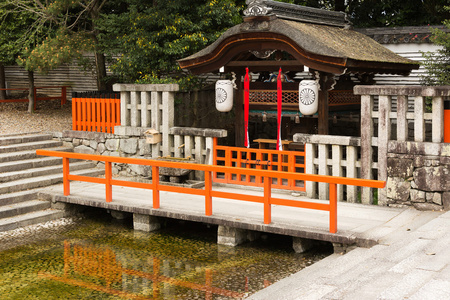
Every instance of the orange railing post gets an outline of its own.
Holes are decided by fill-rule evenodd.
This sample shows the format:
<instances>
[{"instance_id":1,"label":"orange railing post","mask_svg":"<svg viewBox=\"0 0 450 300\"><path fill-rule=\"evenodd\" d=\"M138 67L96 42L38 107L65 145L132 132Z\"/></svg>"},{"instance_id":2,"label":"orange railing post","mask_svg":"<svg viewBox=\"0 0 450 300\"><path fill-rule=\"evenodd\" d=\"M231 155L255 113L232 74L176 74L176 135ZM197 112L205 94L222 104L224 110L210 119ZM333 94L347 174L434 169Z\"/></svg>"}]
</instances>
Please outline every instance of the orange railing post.
<instances>
[{"instance_id":1,"label":"orange railing post","mask_svg":"<svg viewBox=\"0 0 450 300\"><path fill-rule=\"evenodd\" d=\"M211 269L205 269L205 300L212 300L213 298L212 283L213 285L212 277L212 273Z\"/></svg>"},{"instance_id":2,"label":"orange railing post","mask_svg":"<svg viewBox=\"0 0 450 300\"><path fill-rule=\"evenodd\" d=\"M152 285L153 289L153 297L154 299L158 299L160 295L159 285L160 267L160 261L158 258L154 257L153 260L153 281Z\"/></svg>"},{"instance_id":3,"label":"orange railing post","mask_svg":"<svg viewBox=\"0 0 450 300\"><path fill-rule=\"evenodd\" d=\"M211 198L212 183L211 176L212 176L210 171L205 171L205 215L209 216L212 215L212 196Z\"/></svg>"},{"instance_id":4,"label":"orange railing post","mask_svg":"<svg viewBox=\"0 0 450 300\"><path fill-rule=\"evenodd\" d=\"M329 203L330 207L329 216L330 220L329 231L331 233L336 233L337 231L337 184L333 183L329 183Z\"/></svg>"},{"instance_id":5,"label":"orange railing post","mask_svg":"<svg viewBox=\"0 0 450 300\"><path fill-rule=\"evenodd\" d=\"M152 173L153 199L153 208L155 209L159 209L160 207L160 202L159 183L159 167L155 166L152 166Z\"/></svg>"},{"instance_id":6,"label":"orange railing post","mask_svg":"<svg viewBox=\"0 0 450 300\"><path fill-rule=\"evenodd\" d=\"M70 195L70 182L68 177L69 177L70 168L69 167L69 158L65 157L63 157L63 188L64 196L66 196Z\"/></svg>"},{"instance_id":7,"label":"orange railing post","mask_svg":"<svg viewBox=\"0 0 450 300\"><path fill-rule=\"evenodd\" d=\"M112 177L112 166L111 162L105 162L105 186L106 198L106 202L112 202L112 187L111 183Z\"/></svg>"},{"instance_id":8,"label":"orange railing post","mask_svg":"<svg viewBox=\"0 0 450 300\"><path fill-rule=\"evenodd\" d=\"M72 97L72 130L77 130L77 125L76 125L78 120L77 119L77 114L76 107L78 99L77 95L75 92Z\"/></svg>"},{"instance_id":9,"label":"orange railing post","mask_svg":"<svg viewBox=\"0 0 450 300\"><path fill-rule=\"evenodd\" d=\"M102 113L101 108L101 104L99 99L96 99L95 104L94 104L96 108L95 108L97 113L97 117L95 121L95 125L96 129L97 132L101 132L101 119Z\"/></svg>"},{"instance_id":10,"label":"orange railing post","mask_svg":"<svg viewBox=\"0 0 450 300\"><path fill-rule=\"evenodd\" d=\"M111 119L111 108L112 104L111 97L108 96L110 95L106 95L105 97L106 107L106 121L107 125L105 128L105 132L110 133L111 133L112 122Z\"/></svg>"},{"instance_id":11,"label":"orange railing post","mask_svg":"<svg viewBox=\"0 0 450 300\"><path fill-rule=\"evenodd\" d=\"M90 97L89 97L87 98L86 99L86 121L85 119L86 125L86 131L92 131L93 124L92 123L92 119L93 119L91 107L92 103L94 99Z\"/></svg>"},{"instance_id":12,"label":"orange railing post","mask_svg":"<svg viewBox=\"0 0 450 300\"><path fill-rule=\"evenodd\" d=\"M270 177L264 177L264 223L266 224L270 224L271 222L271 202L270 204L271 196L271 188L272 178Z\"/></svg>"}]
</instances>

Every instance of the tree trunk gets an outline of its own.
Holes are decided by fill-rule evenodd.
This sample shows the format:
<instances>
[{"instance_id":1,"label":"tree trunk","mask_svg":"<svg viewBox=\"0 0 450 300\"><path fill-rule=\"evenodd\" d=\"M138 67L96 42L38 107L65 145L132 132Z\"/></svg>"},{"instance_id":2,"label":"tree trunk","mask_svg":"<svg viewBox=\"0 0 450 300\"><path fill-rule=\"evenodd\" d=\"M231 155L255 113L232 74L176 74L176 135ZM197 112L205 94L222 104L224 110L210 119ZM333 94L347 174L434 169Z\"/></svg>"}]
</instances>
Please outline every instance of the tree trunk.
<instances>
[{"instance_id":1,"label":"tree trunk","mask_svg":"<svg viewBox=\"0 0 450 300\"><path fill-rule=\"evenodd\" d=\"M2 89L6 88L6 78L4 65L0 63L0 89ZM4 90L0 90L0 100L2 100L6 99L6 91Z\"/></svg>"},{"instance_id":2,"label":"tree trunk","mask_svg":"<svg viewBox=\"0 0 450 300\"><path fill-rule=\"evenodd\" d=\"M33 113L34 111L35 96L34 91L35 86L34 83L34 72L32 71L28 71L29 90L28 100L29 98L28 111L29 113Z\"/></svg>"},{"instance_id":3,"label":"tree trunk","mask_svg":"<svg viewBox=\"0 0 450 300\"><path fill-rule=\"evenodd\" d=\"M106 79L106 68L105 57L103 53L96 52L95 55L96 72L97 78L97 89L100 91L104 91L108 90Z\"/></svg>"},{"instance_id":4,"label":"tree trunk","mask_svg":"<svg viewBox=\"0 0 450 300\"><path fill-rule=\"evenodd\" d=\"M95 47L95 63L96 67L97 85L97 90L102 91L108 90L107 86L106 77L106 62L105 57L103 53L99 51L98 46L98 41L97 37L100 31L96 28L95 23L99 18L101 9L103 5L102 1L96 1L93 6L91 12L90 10L90 15L92 19L93 25L93 32L92 34Z\"/></svg>"}]
</instances>

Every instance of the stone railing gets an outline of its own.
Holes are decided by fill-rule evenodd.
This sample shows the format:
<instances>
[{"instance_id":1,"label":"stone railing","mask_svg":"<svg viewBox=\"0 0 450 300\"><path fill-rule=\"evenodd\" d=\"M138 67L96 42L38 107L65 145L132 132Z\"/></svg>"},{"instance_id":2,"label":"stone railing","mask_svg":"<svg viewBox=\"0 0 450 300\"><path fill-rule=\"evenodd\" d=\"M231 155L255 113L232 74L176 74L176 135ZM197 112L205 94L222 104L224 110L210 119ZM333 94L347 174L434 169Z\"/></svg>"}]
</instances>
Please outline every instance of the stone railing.
<instances>
[{"instance_id":1,"label":"stone railing","mask_svg":"<svg viewBox=\"0 0 450 300\"><path fill-rule=\"evenodd\" d=\"M152 128L162 133L162 142L152 146L152 156L154 157L170 155L169 134L170 128L174 126L174 104L175 94L179 89L178 84L116 84L112 87L114 91L120 92L121 106L121 126L115 126L115 133L122 135L136 134L138 131L141 135L147 129Z\"/></svg>"},{"instance_id":2,"label":"stone railing","mask_svg":"<svg viewBox=\"0 0 450 300\"><path fill-rule=\"evenodd\" d=\"M443 142L444 111L443 98L450 96L450 87L395 86L355 86L354 93L361 96L361 178L372 179L373 175L372 168L373 162L377 162L378 169L377 180L388 180L388 145L390 140L401 142L409 141L420 143L439 143ZM382 205L388 205L386 188L378 191L378 203ZM364 203L373 203L371 190L363 189L361 197ZM430 113L426 110L427 100L431 106ZM426 131L426 124L430 129L430 135ZM395 99L396 106L393 105Z\"/></svg>"},{"instance_id":3,"label":"stone railing","mask_svg":"<svg viewBox=\"0 0 450 300\"><path fill-rule=\"evenodd\" d=\"M227 137L227 131L222 129L207 129L183 127L174 127L170 129L170 134L173 138L173 140L171 149L174 157L186 158L190 157L203 164L212 164L213 160L213 139L217 137Z\"/></svg>"},{"instance_id":4,"label":"stone railing","mask_svg":"<svg viewBox=\"0 0 450 300\"><path fill-rule=\"evenodd\" d=\"M310 174L328 175L355 178L359 178L361 165L360 156L360 147L361 141L359 137L321 135L294 134L294 141L305 145L305 173ZM328 199L328 187L326 183L305 182L306 192L308 197L321 199L325 200ZM358 188L354 186L345 186L337 185L337 192L338 201L357 202L359 197L360 192ZM373 163L373 168L376 168L376 163Z\"/></svg>"}]
</instances>

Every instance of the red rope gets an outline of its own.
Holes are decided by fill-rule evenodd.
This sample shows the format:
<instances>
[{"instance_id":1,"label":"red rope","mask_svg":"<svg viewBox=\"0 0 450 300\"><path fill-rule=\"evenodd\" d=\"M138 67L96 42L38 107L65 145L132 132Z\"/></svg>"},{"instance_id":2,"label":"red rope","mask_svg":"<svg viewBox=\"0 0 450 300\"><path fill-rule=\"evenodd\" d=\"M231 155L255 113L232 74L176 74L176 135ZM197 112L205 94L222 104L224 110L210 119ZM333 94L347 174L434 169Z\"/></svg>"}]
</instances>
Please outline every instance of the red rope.
<instances>
[{"instance_id":1,"label":"red rope","mask_svg":"<svg viewBox=\"0 0 450 300\"><path fill-rule=\"evenodd\" d=\"M277 78L277 128L277 149L281 151L282 150L281 135L281 127L282 107L282 83L281 78L282 70L280 67L279 72Z\"/></svg>"},{"instance_id":2,"label":"red rope","mask_svg":"<svg viewBox=\"0 0 450 300\"><path fill-rule=\"evenodd\" d=\"M244 78L244 117L245 143L245 147L249 148L250 144L249 137L248 129L249 113L249 87L250 83L249 74L248 68L246 68L246 74Z\"/></svg>"}]
</instances>

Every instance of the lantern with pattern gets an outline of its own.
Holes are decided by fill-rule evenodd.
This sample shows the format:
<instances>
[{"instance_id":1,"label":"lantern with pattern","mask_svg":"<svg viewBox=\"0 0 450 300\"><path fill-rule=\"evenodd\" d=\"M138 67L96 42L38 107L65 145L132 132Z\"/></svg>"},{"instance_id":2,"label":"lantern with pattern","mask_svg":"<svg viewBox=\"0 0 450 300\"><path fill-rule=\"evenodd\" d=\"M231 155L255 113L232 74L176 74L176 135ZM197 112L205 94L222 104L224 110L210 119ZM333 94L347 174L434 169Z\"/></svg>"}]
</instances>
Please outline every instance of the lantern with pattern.
<instances>
[{"instance_id":1,"label":"lantern with pattern","mask_svg":"<svg viewBox=\"0 0 450 300\"><path fill-rule=\"evenodd\" d=\"M219 80L216 82L215 89L215 93L216 109L221 112L230 112L233 106L233 82L230 80Z\"/></svg>"},{"instance_id":2,"label":"lantern with pattern","mask_svg":"<svg viewBox=\"0 0 450 300\"><path fill-rule=\"evenodd\" d=\"M316 113L318 109L318 95L319 85L317 81L313 80L304 80L300 82L299 89L299 108L300 112L304 115L312 115Z\"/></svg>"}]
</instances>

